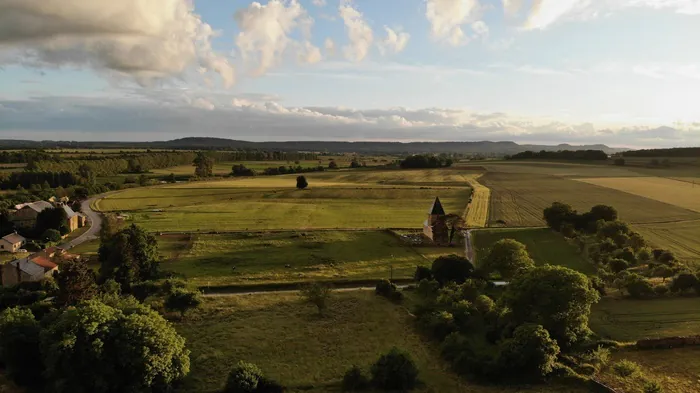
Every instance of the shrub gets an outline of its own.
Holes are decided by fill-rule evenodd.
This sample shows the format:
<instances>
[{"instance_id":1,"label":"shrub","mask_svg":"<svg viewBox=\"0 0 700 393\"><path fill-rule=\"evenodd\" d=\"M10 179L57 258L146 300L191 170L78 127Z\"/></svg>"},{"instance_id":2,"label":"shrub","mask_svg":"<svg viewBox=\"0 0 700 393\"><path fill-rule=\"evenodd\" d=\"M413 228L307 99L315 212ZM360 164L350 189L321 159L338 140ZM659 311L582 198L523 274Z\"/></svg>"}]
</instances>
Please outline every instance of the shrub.
<instances>
[{"instance_id":1,"label":"shrub","mask_svg":"<svg viewBox=\"0 0 700 393\"><path fill-rule=\"evenodd\" d=\"M700 282L695 274L689 273L682 273L676 276L672 282L670 289L673 292L678 292L683 293L687 291L695 288L699 286Z\"/></svg>"},{"instance_id":2,"label":"shrub","mask_svg":"<svg viewBox=\"0 0 700 393\"><path fill-rule=\"evenodd\" d=\"M515 329L512 338L503 342L498 359L498 364L501 370L508 375L529 379L540 380L552 372L558 353L559 355L560 349L557 343L541 325L531 324L524 324Z\"/></svg>"},{"instance_id":3,"label":"shrub","mask_svg":"<svg viewBox=\"0 0 700 393\"><path fill-rule=\"evenodd\" d=\"M623 359L613 364L612 368L614 372L618 375L622 377L628 377L636 374L640 372L640 368L638 364L634 362L624 359Z\"/></svg>"},{"instance_id":4,"label":"shrub","mask_svg":"<svg viewBox=\"0 0 700 393\"><path fill-rule=\"evenodd\" d=\"M167 310L180 312L182 318L188 310L196 308L202 303L199 292L179 288L174 290L166 297L164 305Z\"/></svg>"},{"instance_id":5,"label":"shrub","mask_svg":"<svg viewBox=\"0 0 700 393\"><path fill-rule=\"evenodd\" d=\"M631 297L638 299L642 299L652 297L655 295L654 289L650 282L644 278L635 274L628 277L625 287L629 293Z\"/></svg>"},{"instance_id":6,"label":"shrub","mask_svg":"<svg viewBox=\"0 0 700 393\"><path fill-rule=\"evenodd\" d=\"M258 382L257 390L254 392L259 393L283 393L285 390L284 386L275 381L264 376L261 376Z\"/></svg>"},{"instance_id":7,"label":"shrub","mask_svg":"<svg viewBox=\"0 0 700 393\"><path fill-rule=\"evenodd\" d=\"M617 258L616 258L609 261L608 265L610 268L614 273L618 273L625 270L629 268L629 264L626 260Z\"/></svg>"},{"instance_id":8,"label":"shrub","mask_svg":"<svg viewBox=\"0 0 700 393\"><path fill-rule=\"evenodd\" d=\"M475 299L474 304L475 308L483 315L484 315L490 312L495 308L496 304L491 298L486 295L480 295Z\"/></svg>"},{"instance_id":9,"label":"shrub","mask_svg":"<svg viewBox=\"0 0 700 393\"><path fill-rule=\"evenodd\" d=\"M605 365L610 361L611 351L607 348L601 347L603 346L598 346L598 348L588 352L581 356L584 361L595 365L600 367Z\"/></svg>"},{"instance_id":10,"label":"shrub","mask_svg":"<svg viewBox=\"0 0 700 393\"><path fill-rule=\"evenodd\" d=\"M416 270L414 274L414 279L416 282L420 282L424 279L428 280L432 280L432 274L431 269L425 266L417 266Z\"/></svg>"},{"instance_id":11,"label":"shrub","mask_svg":"<svg viewBox=\"0 0 700 393\"><path fill-rule=\"evenodd\" d=\"M255 393L261 378L263 377L262 371L255 364L239 361L237 365L231 371L228 376L224 390L224 393Z\"/></svg>"},{"instance_id":12,"label":"shrub","mask_svg":"<svg viewBox=\"0 0 700 393\"><path fill-rule=\"evenodd\" d=\"M668 286L661 284L658 285L654 287L654 291L657 296L662 296L666 295L669 291L669 290Z\"/></svg>"},{"instance_id":13,"label":"shrub","mask_svg":"<svg viewBox=\"0 0 700 393\"><path fill-rule=\"evenodd\" d=\"M313 304L317 307L319 314L323 315L323 313L327 307L327 302L331 295L331 288L322 284L318 283L313 283L301 289L300 295L304 298L306 302Z\"/></svg>"},{"instance_id":14,"label":"shrub","mask_svg":"<svg viewBox=\"0 0 700 393\"><path fill-rule=\"evenodd\" d=\"M654 381L646 381L643 387L643 393L660 393L663 391L662 387L658 382Z\"/></svg>"},{"instance_id":15,"label":"shrub","mask_svg":"<svg viewBox=\"0 0 700 393\"><path fill-rule=\"evenodd\" d=\"M436 281L423 279L419 283L417 287L417 293L425 297L430 297L436 294L439 289L440 284Z\"/></svg>"},{"instance_id":16,"label":"shrub","mask_svg":"<svg viewBox=\"0 0 700 393\"><path fill-rule=\"evenodd\" d=\"M343 378L342 385L342 391L361 391L369 388L370 382L368 378L358 366L352 366L345 374Z\"/></svg>"},{"instance_id":17,"label":"shrub","mask_svg":"<svg viewBox=\"0 0 700 393\"><path fill-rule=\"evenodd\" d=\"M385 279L380 281L376 284L375 290L375 294L389 298L393 292L397 291L397 289L396 285L391 282L390 281Z\"/></svg>"},{"instance_id":18,"label":"shrub","mask_svg":"<svg viewBox=\"0 0 700 393\"><path fill-rule=\"evenodd\" d=\"M578 367L578 369L579 373L585 375L594 375L597 370L597 369L594 365L586 363L582 364Z\"/></svg>"},{"instance_id":19,"label":"shrub","mask_svg":"<svg viewBox=\"0 0 700 393\"><path fill-rule=\"evenodd\" d=\"M379 389L390 391L407 391L413 389L416 385L418 381L418 369L409 354L394 347L387 353L381 356L371 368L372 380L373 386Z\"/></svg>"}]
</instances>

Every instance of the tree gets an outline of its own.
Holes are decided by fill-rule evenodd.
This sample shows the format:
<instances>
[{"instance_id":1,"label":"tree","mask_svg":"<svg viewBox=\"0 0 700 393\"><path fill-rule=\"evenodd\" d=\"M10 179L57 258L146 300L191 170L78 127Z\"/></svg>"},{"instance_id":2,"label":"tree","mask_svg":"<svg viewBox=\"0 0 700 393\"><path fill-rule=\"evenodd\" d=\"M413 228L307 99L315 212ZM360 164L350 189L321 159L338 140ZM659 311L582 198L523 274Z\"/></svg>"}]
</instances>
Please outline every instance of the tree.
<instances>
[{"instance_id":1,"label":"tree","mask_svg":"<svg viewBox=\"0 0 700 393\"><path fill-rule=\"evenodd\" d=\"M691 273L682 273L675 277L671 284L670 289L673 292L677 292L682 294L690 290L697 288L700 284L700 282L695 274Z\"/></svg>"},{"instance_id":2,"label":"tree","mask_svg":"<svg viewBox=\"0 0 700 393\"><path fill-rule=\"evenodd\" d=\"M193 165L195 166L195 177L211 177L213 174L214 159L206 153L199 151L193 161Z\"/></svg>"},{"instance_id":3,"label":"tree","mask_svg":"<svg viewBox=\"0 0 700 393\"><path fill-rule=\"evenodd\" d=\"M180 288L176 288L169 293L165 300L164 307L171 311L179 311L183 319L185 314L188 310L199 307L202 302L198 292L188 290Z\"/></svg>"},{"instance_id":4,"label":"tree","mask_svg":"<svg viewBox=\"0 0 700 393\"><path fill-rule=\"evenodd\" d=\"M350 168L356 169L354 168L360 168L361 166L361 165L357 160L356 158L353 158L352 162L351 160Z\"/></svg>"},{"instance_id":5,"label":"tree","mask_svg":"<svg viewBox=\"0 0 700 393\"><path fill-rule=\"evenodd\" d=\"M84 179L86 183L91 184L95 182L95 177L94 173L92 169L89 165L85 164L82 164L78 169L78 174Z\"/></svg>"},{"instance_id":6,"label":"tree","mask_svg":"<svg viewBox=\"0 0 700 393\"><path fill-rule=\"evenodd\" d=\"M592 207L590 211L591 217L594 222L601 220L606 221L616 221L618 217L618 212L614 207L606 205L597 205Z\"/></svg>"},{"instance_id":7,"label":"tree","mask_svg":"<svg viewBox=\"0 0 700 393\"><path fill-rule=\"evenodd\" d=\"M308 187L308 183L305 177L306 176L298 176L296 179L296 188L300 190L302 190Z\"/></svg>"},{"instance_id":8,"label":"tree","mask_svg":"<svg viewBox=\"0 0 700 393\"><path fill-rule=\"evenodd\" d=\"M337 169L338 167L337 163L333 160L329 162L328 167L330 169Z\"/></svg>"},{"instance_id":9,"label":"tree","mask_svg":"<svg viewBox=\"0 0 700 393\"><path fill-rule=\"evenodd\" d=\"M35 233L40 234L49 229L54 229L60 232L60 234L66 234L70 232L70 228L68 226L68 216L63 208L57 207L59 208L47 208L38 213L35 225Z\"/></svg>"},{"instance_id":10,"label":"tree","mask_svg":"<svg viewBox=\"0 0 700 393\"><path fill-rule=\"evenodd\" d=\"M148 181L148 177L144 174L140 174L138 182L139 182L139 185L144 186L148 185L149 179Z\"/></svg>"},{"instance_id":11,"label":"tree","mask_svg":"<svg viewBox=\"0 0 700 393\"><path fill-rule=\"evenodd\" d=\"M623 235L627 236L630 232L628 225L623 222L619 221L610 221L601 223L598 229L597 234L599 238L604 239L609 238L615 240L615 238ZM616 241L619 247L624 247L624 243Z\"/></svg>"},{"instance_id":12,"label":"tree","mask_svg":"<svg viewBox=\"0 0 700 393\"><path fill-rule=\"evenodd\" d=\"M588 278L584 275L566 267L546 265L531 268L516 276L509 284L503 297L504 304L510 308L513 322L517 324L532 323L542 325L558 343L561 347L567 347L585 338L590 333L588 322L591 306L599 300L599 295Z\"/></svg>"},{"instance_id":13,"label":"tree","mask_svg":"<svg viewBox=\"0 0 700 393\"><path fill-rule=\"evenodd\" d=\"M543 214L548 226L556 231L560 231L563 224L568 223L575 222L576 212L570 205L558 202L554 202L550 207L544 209Z\"/></svg>"},{"instance_id":14,"label":"tree","mask_svg":"<svg viewBox=\"0 0 700 393\"><path fill-rule=\"evenodd\" d=\"M648 298L653 297L655 293L653 287L649 281L643 277L637 274L631 274L625 278L625 287L630 295L632 297L638 299Z\"/></svg>"},{"instance_id":15,"label":"tree","mask_svg":"<svg viewBox=\"0 0 700 393\"><path fill-rule=\"evenodd\" d=\"M303 288L300 292L300 294L305 301L312 304L316 306L320 315L322 315L327 307L327 303L331 296L332 289L325 285L318 283L312 283Z\"/></svg>"},{"instance_id":16,"label":"tree","mask_svg":"<svg viewBox=\"0 0 700 393\"><path fill-rule=\"evenodd\" d=\"M417 385L418 379L418 370L414 362L409 354L394 347L387 353L381 356L371 367L371 381L375 388L390 391L407 391L412 389Z\"/></svg>"},{"instance_id":17,"label":"tree","mask_svg":"<svg viewBox=\"0 0 700 393\"><path fill-rule=\"evenodd\" d=\"M473 264L467 259L454 254L438 257L433 263L431 269L433 278L442 285L444 285L450 282L455 282L459 284L463 283L468 278L472 276L474 269Z\"/></svg>"},{"instance_id":18,"label":"tree","mask_svg":"<svg viewBox=\"0 0 700 393\"><path fill-rule=\"evenodd\" d=\"M457 231L461 231L465 225L465 221L460 215L452 213L445 216L445 222L449 230L449 244L452 245L454 237Z\"/></svg>"},{"instance_id":19,"label":"tree","mask_svg":"<svg viewBox=\"0 0 700 393\"><path fill-rule=\"evenodd\" d=\"M231 175L236 177L247 176L254 176L255 174L253 170L248 168L241 164L237 165L233 165Z\"/></svg>"},{"instance_id":20,"label":"tree","mask_svg":"<svg viewBox=\"0 0 700 393\"><path fill-rule=\"evenodd\" d=\"M260 379L263 378L263 373L255 364L239 361L237 365L230 371L224 390L224 393L256 393Z\"/></svg>"},{"instance_id":21,"label":"tree","mask_svg":"<svg viewBox=\"0 0 700 393\"><path fill-rule=\"evenodd\" d=\"M177 181L175 176L174 173L170 173L167 177L166 175L165 181L169 182L170 183L176 183Z\"/></svg>"},{"instance_id":22,"label":"tree","mask_svg":"<svg viewBox=\"0 0 700 393\"><path fill-rule=\"evenodd\" d=\"M58 288L57 302L63 306L74 305L82 301L92 299L98 292L98 288L96 283L95 274L92 269L90 269L85 261L80 259L70 261L66 261L60 265L60 271L56 277Z\"/></svg>"},{"instance_id":23,"label":"tree","mask_svg":"<svg viewBox=\"0 0 700 393\"><path fill-rule=\"evenodd\" d=\"M429 281L432 280L432 272L430 268L425 266L417 266L414 275L414 281L419 282L425 279Z\"/></svg>"},{"instance_id":24,"label":"tree","mask_svg":"<svg viewBox=\"0 0 700 393\"><path fill-rule=\"evenodd\" d=\"M155 279L158 275L158 255L157 242L154 236L149 234L134 224L103 240L98 252L100 263L100 274L103 280L111 278L121 284L123 293L129 293L132 283Z\"/></svg>"},{"instance_id":25,"label":"tree","mask_svg":"<svg viewBox=\"0 0 700 393\"><path fill-rule=\"evenodd\" d=\"M42 233L41 237L44 241L51 242L57 242L61 240L62 238L61 234L58 230L54 229L47 229Z\"/></svg>"},{"instance_id":26,"label":"tree","mask_svg":"<svg viewBox=\"0 0 700 393\"><path fill-rule=\"evenodd\" d=\"M629 268L629 264L626 260L618 258L614 258L614 259L609 260L608 265L610 269L613 273L618 273L625 270Z\"/></svg>"},{"instance_id":27,"label":"tree","mask_svg":"<svg viewBox=\"0 0 700 393\"><path fill-rule=\"evenodd\" d=\"M46 370L45 374L49 383L47 390L58 393L81 392L108 393L164 391L173 383L188 374L190 365L189 352L185 347L185 341L165 319L156 312L132 298L122 299L115 298L108 304L93 299L65 309L52 323L46 325L41 335Z\"/></svg>"},{"instance_id":28,"label":"tree","mask_svg":"<svg viewBox=\"0 0 700 393\"><path fill-rule=\"evenodd\" d=\"M512 239L503 239L496 242L492 247L487 257L484 262L483 270L488 273L493 272L498 272L504 280L509 280L520 271L526 269L533 267L535 265L534 261L530 258L525 245Z\"/></svg>"},{"instance_id":29,"label":"tree","mask_svg":"<svg viewBox=\"0 0 700 393\"><path fill-rule=\"evenodd\" d=\"M41 361L40 332L40 326L30 309L15 307L4 310L0 315L0 359L4 365L9 376L18 383L26 385L37 385L41 383L43 369Z\"/></svg>"},{"instance_id":30,"label":"tree","mask_svg":"<svg viewBox=\"0 0 700 393\"><path fill-rule=\"evenodd\" d=\"M499 370L505 375L513 376L530 380L541 380L553 371L560 349L555 340L551 338L549 332L540 325L532 324L525 324L516 328L512 338L505 340L501 345L498 361Z\"/></svg>"},{"instance_id":31,"label":"tree","mask_svg":"<svg viewBox=\"0 0 700 393\"><path fill-rule=\"evenodd\" d=\"M662 277L662 282L665 282L666 279L674 274L674 270L670 267L665 265L662 265L655 267L652 273L654 277Z\"/></svg>"}]
</instances>

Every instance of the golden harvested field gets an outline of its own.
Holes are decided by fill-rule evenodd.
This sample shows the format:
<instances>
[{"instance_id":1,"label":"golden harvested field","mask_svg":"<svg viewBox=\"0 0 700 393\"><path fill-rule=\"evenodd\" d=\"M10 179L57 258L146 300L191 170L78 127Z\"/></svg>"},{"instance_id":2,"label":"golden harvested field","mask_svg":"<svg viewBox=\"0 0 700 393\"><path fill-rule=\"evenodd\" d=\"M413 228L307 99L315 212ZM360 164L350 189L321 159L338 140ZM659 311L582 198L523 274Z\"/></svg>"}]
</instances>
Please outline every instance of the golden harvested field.
<instances>
[{"instance_id":1,"label":"golden harvested field","mask_svg":"<svg viewBox=\"0 0 700 393\"><path fill-rule=\"evenodd\" d=\"M652 244L656 245L660 245L670 250L679 258L687 262L691 262L700 263L700 220L692 221L635 225L634 228L643 235L646 240Z\"/></svg>"},{"instance_id":2,"label":"golden harvested field","mask_svg":"<svg viewBox=\"0 0 700 393\"><path fill-rule=\"evenodd\" d=\"M613 189L656 200L695 211L700 213L700 184L695 184L687 182L657 177L635 177L631 178L605 177L599 178L589 178L575 179L583 182Z\"/></svg>"},{"instance_id":3,"label":"golden harvested field","mask_svg":"<svg viewBox=\"0 0 700 393\"><path fill-rule=\"evenodd\" d=\"M472 202L468 205L466 220L466 225L469 227L486 227L488 223L489 209L489 204L491 191L486 187L479 183L479 177L482 175L478 175L470 180L470 184L473 190Z\"/></svg>"},{"instance_id":4,"label":"golden harvested field","mask_svg":"<svg viewBox=\"0 0 700 393\"><path fill-rule=\"evenodd\" d=\"M490 216L489 223L493 225L500 221L500 225L515 227L522 226L544 226L542 215L543 209L558 201L570 204L579 211L585 211L598 204L613 205L618 211L622 220L633 224L681 221L700 219L700 213L651 199L608 188L560 177L525 173L505 173L487 172L479 181L491 190Z\"/></svg>"}]
</instances>

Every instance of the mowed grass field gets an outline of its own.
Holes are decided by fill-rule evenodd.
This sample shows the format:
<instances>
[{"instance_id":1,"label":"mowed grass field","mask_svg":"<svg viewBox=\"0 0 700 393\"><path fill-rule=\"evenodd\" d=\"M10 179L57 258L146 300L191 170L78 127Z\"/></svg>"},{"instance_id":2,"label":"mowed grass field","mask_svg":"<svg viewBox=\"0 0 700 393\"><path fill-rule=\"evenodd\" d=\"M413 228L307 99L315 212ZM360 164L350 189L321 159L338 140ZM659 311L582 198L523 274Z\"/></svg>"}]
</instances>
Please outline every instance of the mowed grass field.
<instances>
[{"instance_id":1,"label":"mowed grass field","mask_svg":"<svg viewBox=\"0 0 700 393\"><path fill-rule=\"evenodd\" d=\"M610 364L622 359L626 359L637 363L641 370L637 375L623 378L614 373L609 366L598 376L604 383L620 392L644 392L644 379L658 382L663 388L663 393L687 393L700 391L700 348L694 347L692 348L682 348L667 350L651 350L639 351L631 349L619 351L613 354Z\"/></svg>"},{"instance_id":2,"label":"mowed grass field","mask_svg":"<svg viewBox=\"0 0 700 393\"><path fill-rule=\"evenodd\" d=\"M430 265L436 256L463 251L459 248L424 249L406 245L386 231L314 231L309 233L299 232L256 233L205 235L191 235L190 247L176 257L163 262L162 268L182 274L193 284L200 287L328 280L357 280L391 278L393 268L393 278L411 278L417 265Z\"/></svg>"},{"instance_id":3,"label":"mowed grass field","mask_svg":"<svg viewBox=\"0 0 700 393\"><path fill-rule=\"evenodd\" d=\"M476 174L450 170L397 171L344 171L307 174L309 189L296 190L296 175L271 176L188 183L126 190L106 197L95 204L96 210L129 212L136 223L152 231L209 231L278 229L349 228L420 228L435 197L439 196L448 213L464 214L471 191L467 180Z\"/></svg>"},{"instance_id":4,"label":"mowed grass field","mask_svg":"<svg viewBox=\"0 0 700 393\"><path fill-rule=\"evenodd\" d=\"M606 297L593 307L590 319L590 326L593 331L603 337L621 341L636 341L642 339L699 334L700 330L700 298L695 297L681 298L677 297L651 300L639 300L612 298Z\"/></svg>"},{"instance_id":5,"label":"mowed grass field","mask_svg":"<svg viewBox=\"0 0 700 393\"><path fill-rule=\"evenodd\" d=\"M229 370L240 360L255 363L272 378L287 386L289 392L340 392L339 385L345 372L354 364L366 369L383 353L395 346L407 351L412 355L420 371L419 377L425 385L415 392L496 393L539 392L583 393L587 390L569 387L545 385L512 388L508 387L474 385L456 376L440 358L437 346L420 335L406 309L374 295L372 291L334 292L325 317L319 317L312 305L302 303L295 293L250 295L207 298L201 308L176 325L176 329L187 339L187 345L191 352L191 373L178 391L192 393L217 392L222 388Z\"/></svg>"},{"instance_id":6,"label":"mowed grass field","mask_svg":"<svg viewBox=\"0 0 700 393\"><path fill-rule=\"evenodd\" d=\"M594 266L581 254L575 246L567 242L562 235L547 228L539 229L493 229L475 230L471 231L476 257L476 267L487 257L489 251L493 244L502 239L513 239L524 244L527 248L529 254L536 264L541 265L547 264L564 266L587 274L596 272Z\"/></svg>"}]
</instances>

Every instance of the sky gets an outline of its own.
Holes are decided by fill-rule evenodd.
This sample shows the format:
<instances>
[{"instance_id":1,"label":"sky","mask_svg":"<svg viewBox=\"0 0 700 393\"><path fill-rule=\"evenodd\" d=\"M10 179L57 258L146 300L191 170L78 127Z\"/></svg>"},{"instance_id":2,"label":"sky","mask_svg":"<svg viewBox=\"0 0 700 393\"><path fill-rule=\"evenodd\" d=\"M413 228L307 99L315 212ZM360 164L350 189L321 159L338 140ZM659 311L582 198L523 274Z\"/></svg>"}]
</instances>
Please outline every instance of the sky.
<instances>
[{"instance_id":1,"label":"sky","mask_svg":"<svg viewBox=\"0 0 700 393\"><path fill-rule=\"evenodd\" d=\"M246 140L516 141L520 143L575 144L605 143L611 146L640 147L700 146L700 0L259 0L0 0L0 139L119 141L167 140L190 136L207 136Z\"/></svg>"}]
</instances>

